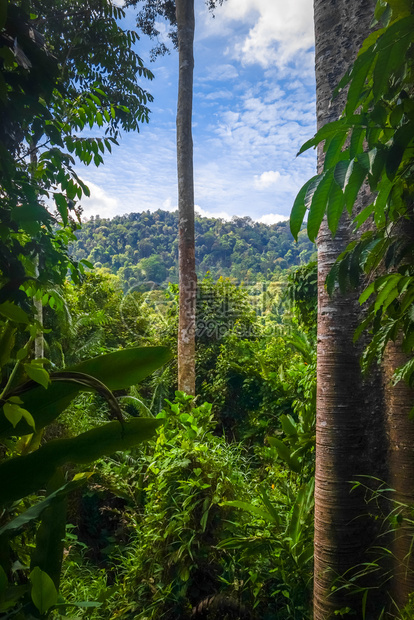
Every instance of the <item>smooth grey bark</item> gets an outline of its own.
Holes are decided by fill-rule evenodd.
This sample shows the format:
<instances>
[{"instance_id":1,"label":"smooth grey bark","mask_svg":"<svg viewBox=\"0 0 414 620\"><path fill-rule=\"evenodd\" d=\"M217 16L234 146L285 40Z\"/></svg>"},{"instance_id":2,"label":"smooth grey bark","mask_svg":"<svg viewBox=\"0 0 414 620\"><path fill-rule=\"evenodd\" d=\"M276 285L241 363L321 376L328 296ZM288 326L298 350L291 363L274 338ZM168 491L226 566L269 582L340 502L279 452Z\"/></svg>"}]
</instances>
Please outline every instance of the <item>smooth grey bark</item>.
<instances>
[{"instance_id":1,"label":"smooth grey bark","mask_svg":"<svg viewBox=\"0 0 414 620\"><path fill-rule=\"evenodd\" d=\"M347 606L355 610L354 618L362 618L361 595L357 595L354 589L341 588L359 564L367 560L367 550L375 539L375 532L368 517L362 489L351 492L351 482L364 475L383 477L385 473L385 446L380 378L376 376L364 381L361 373L359 361L362 347L353 345L353 334L362 317L356 290L344 296L337 291L331 299L325 289L326 277L336 259L353 237L350 219L344 216L333 240L325 219L318 235L318 322L315 511L314 620L325 620L334 617L334 612ZM344 95L331 103L332 94L339 81L354 60L362 42L367 35L375 4L374 0L314 0L315 31L315 59L318 129L326 123L337 119L344 108ZM369 198L366 188L357 199L356 212L366 204ZM322 169L324 155L321 147L318 152L318 171ZM381 595L376 595L377 600L374 605L378 604Z\"/></svg>"},{"instance_id":2,"label":"smooth grey bark","mask_svg":"<svg viewBox=\"0 0 414 620\"><path fill-rule=\"evenodd\" d=\"M193 47L195 23L194 10L194 0L176 0L176 11L179 57L179 80L176 124L177 128L177 162L178 184L179 228L179 319L178 344L178 389L190 394L195 395L195 324L196 290L197 283L195 267L194 216L193 146L192 128L193 71L194 67Z\"/></svg>"}]
</instances>

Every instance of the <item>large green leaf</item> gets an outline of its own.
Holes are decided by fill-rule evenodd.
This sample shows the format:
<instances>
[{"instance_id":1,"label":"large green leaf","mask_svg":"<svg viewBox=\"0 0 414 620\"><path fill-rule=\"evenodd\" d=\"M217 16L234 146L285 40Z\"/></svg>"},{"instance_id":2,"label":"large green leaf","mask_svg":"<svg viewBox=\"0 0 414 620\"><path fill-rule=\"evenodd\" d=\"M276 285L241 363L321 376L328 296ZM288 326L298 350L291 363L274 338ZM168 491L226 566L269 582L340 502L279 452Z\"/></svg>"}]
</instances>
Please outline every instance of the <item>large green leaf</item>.
<instances>
[{"instance_id":1,"label":"large green leaf","mask_svg":"<svg viewBox=\"0 0 414 620\"><path fill-rule=\"evenodd\" d=\"M387 92L390 78L393 72L400 66L406 62L406 54L408 47L413 40L414 34L414 15L410 15L399 20L390 26L378 39L375 46L375 51L378 56L373 76L373 92L375 100L379 99Z\"/></svg>"},{"instance_id":2,"label":"large green leaf","mask_svg":"<svg viewBox=\"0 0 414 620\"><path fill-rule=\"evenodd\" d=\"M220 505L233 507L239 509L243 510L252 514L260 518L269 523L274 522L272 515L266 510L255 505L251 504L247 502L236 500L230 501L223 501Z\"/></svg>"},{"instance_id":3,"label":"large green leaf","mask_svg":"<svg viewBox=\"0 0 414 620\"><path fill-rule=\"evenodd\" d=\"M326 153L324 163L324 170L327 170L331 167L336 164L342 153L342 148L345 142L347 135L348 129L343 131L338 131L329 141L326 141L325 146Z\"/></svg>"},{"instance_id":4,"label":"large green leaf","mask_svg":"<svg viewBox=\"0 0 414 620\"><path fill-rule=\"evenodd\" d=\"M31 556L31 569L37 566L48 574L51 578L57 590L59 590L64 550L64 543L66 528L67 511L68 501L67 494L61 494L43 513L41 522L36 532L36 546L34 551ZM48 494L59 488L64 484L65 477L63 468L59 467L52 479L48 483L47 492Z\"/></svg>"},{"instance_id":5,"label":"large green leaf","mask_svg":"<svg viewBox=\"0 0 414 620\"><path fill-rule=\"evenodd\" d=\"M125 389L140 382L147 376L166 363L171 357L170 351L165 347L142 347L122 350L88 360L67 369L69 371L87 374L96 378L111 390ZM76 395L88 387L75 383L53 382L46 391L42 386L37 386L21 395L23 407L31 413L35 421L36 429L39 430L51 422L65 410ZM14 429L1 410L0 415L0 438L14 435L19 436L31 433L32 429L26 421L22 419Z\"/></svg>"},{"instance_id":6,"label":"large green leaf","mask_svg":"<svg viewBox=\"0 0 414 620\"><path fill-rule=\"evenodd\" d=\"M334 180L331 187L328 200L327 215L328 226L331 231L333 235L335 235L339 224L340 219L344 209L345 203L345 197L341 188Z\"/></svg>"},{"instance_id":7,"label":"large green leaf","mask_svg":"<svg viewBox=\"0 0 414 620\"><path fill-rule=\"evenodd\" d=\"M279 439L274 437L268 437L267 439L270 445L275 448L279 456L282 460L286 462L289 468L296 473L300 472L301 468L300 464L296 456L294 456L288 446Z\"/></svg>"},{"instance_id":8,"label":"large green leaf","mask_svg":"<svg viewBox=\"0 0 414 620\"><path fill-rule=\"evenodd\" d=\"M290 229L293 236L296 241L297 237L302 225L307 208L305 203L305 199L308 192L309 188L316 184L320 177L316 175L306 182L299 192L294 202L290 218Z\"/></svg>"},{"instance_id":9,"label":"large green leaf","mask_svg":"<svg viewBox=\"0 0 414 620\"><path fill-rule=\"evenodd\" d=\"M388 152L386 163L386 173L389 179L393 180L403 158L405 151L414 137L414 122L410 121L397 129L394 135L391 146Z\"/></svg>"},{"instance_id":10,"label":"large green leaf","mask_svg":"<svg viewBox=\"0 0 414 620\"><path fill-rule=\"evenodd\" d=\"M2 482L0 490L0 504L4 504L21 498L44 487L47 481L51 479L58 467L66 463L89 463L104 455L109 455L115 452L128 449L143 441L151 438L162 421L148 418L134 418L121 424L117 421L111 422L81 434L75 438L54 440L47 443L35 452L8 460L0 465L0 478Z\"/></svg>"},{"instance_id":11,"label":"large green leaf","mask_svg":"<svg viewBox=\"0 0 414 620\"><path fill-rule=\"evenodd\" d=\"M363 182L367 174L367 170L355 160L352 160L348 168L345 180L344 189L344 193L348 212L351 213L356 199Z\"/></svg>"},{"instance_id":12,"label":"large green leaf","mask_svg":"<svg viewBox=\"0 0 414 620\"><path fill-rule=\"evenodd\" d=\"M370 49L368 50L357 58L353 66L351 74L351 81L348 93L346 108L346 114L348 115L353 113L358 106L361 94L370 69L375 59L375 56Z\"/></svg>"},{"instance_id":13,"label":"large green leaf","mask_svg":"<svg viewBox=\"0 0 414 620\"><path fill-rule=\"evenodd\" d=\"M311 241L315 241L317 235L324 216L326 211L330 191L333 181L333 169L327 171L321 180L313 195L307 225L308 236Z\"/></svg>"},{"instance_id":14,"label":"large green leaf","mask_svg":"<svg viewBox=\"0 0 414 620\"><path fill-rule=\"evenodd\" d=\"M49 575L38 567L35 567L30 573L29 578L32 584L31 593L32 600L36 607L43 616L49 609L57 603L58 595L55 585Z\"/></svg>"},{"instance_id":15,"label":"large green leaf","mask_svg":"<svg viewBox=\"0 0 414 620\"><path fill-rule=\"evenodd\" d=\"M35 504L8 523L1 528L0 529L0 537L5 536L12 538L21 534L26 529L38 521L42 516L45 510L62 497L77 489L86 482L88 476L83 475L63 485L58 489L49 495L43 500Z\"/></svg>"}]
</instances>

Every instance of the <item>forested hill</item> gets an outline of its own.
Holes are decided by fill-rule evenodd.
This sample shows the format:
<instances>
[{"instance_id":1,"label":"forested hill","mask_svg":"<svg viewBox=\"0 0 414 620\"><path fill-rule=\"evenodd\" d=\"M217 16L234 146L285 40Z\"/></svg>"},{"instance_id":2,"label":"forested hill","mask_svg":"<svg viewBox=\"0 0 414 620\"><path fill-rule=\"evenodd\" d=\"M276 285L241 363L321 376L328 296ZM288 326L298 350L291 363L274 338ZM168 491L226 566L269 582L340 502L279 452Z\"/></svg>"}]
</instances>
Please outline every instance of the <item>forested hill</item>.
<instances>
[{"instance_id":1,"label":"forested hill","mask_svg":"<svg viewBox=\"0 0 414 620\"><path fill-rule=\"evenodd\" d=\"M132 213L108 219L92 217L82 225L82 229L76 232L77 240L70 251L77 260L84 258L100 267L108 267L126 283L134 279L159 282L178 282L178 213L159 210L155 212ZM203 276L208 270L214 278L221 276L231 277L239 281L260 277L268 277L290 266L308 261L315 249L304 232L300 233L298 243L294 242L287 221L271 225L255 222L249 217L234 217L231 221L197 216L195 221L196 241L196 262L198 275Z\"/></svg>"}]
</instances>

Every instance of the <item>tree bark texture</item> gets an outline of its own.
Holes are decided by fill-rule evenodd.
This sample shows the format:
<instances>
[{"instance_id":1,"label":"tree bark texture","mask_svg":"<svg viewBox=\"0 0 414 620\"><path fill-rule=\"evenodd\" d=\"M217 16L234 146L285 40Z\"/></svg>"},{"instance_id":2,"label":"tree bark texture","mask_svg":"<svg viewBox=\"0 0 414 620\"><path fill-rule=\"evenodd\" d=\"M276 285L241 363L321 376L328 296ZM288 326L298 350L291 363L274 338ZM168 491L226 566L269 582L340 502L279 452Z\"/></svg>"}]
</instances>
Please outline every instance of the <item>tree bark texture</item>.
<instances>
[{"instance_id":1,"label":"tree bark texture","mask_svg":"<svg viewBox=\"0 0 414 620\"><path fill-rule=\"evenodd\" d=\"M391 617L395 617L392 613L403 608L408 603L408 595L414 591L414 556L412 547L414 538L414 528L412 522L412 508L414 504L414 422L409 418L409 413L413 405L414 395L413 391L403 380L394 386L391 379L394 370L406 362L407 358L402 351L399 342L389 342L384 357L384 371L388 437L389 443L388 453L389 469L389 486L396 491L391 496L390 510L395 510L395 514L401 513L404 518L400 526L396 526L391 545L391 549L393 561L390 592L392 600L398 608L391 608Z\"/></svg>"},{"instance_id":2,"label":"tree bark texture","mask_svg":"<svg viewBox=\"0 0 414 620\"><path fill-rule=\"evenodd\" d=\"M194 0L176 0L176 10L179 56L179 76L178 99L176 123L177 127L177 157L179 224L179 322L178 345L178 389L190 394L195 395L195 324L196 290L194 223L193 141L192 136L193 71L194 67L193 47L195 23L194 12Z\"/></svg>"},{"instance_id":3,"label":"tree bark texture","mask_svg":"<svg viewBox=\"0 0 414 620\"><path fill-rule=\"evenodd\" d=\"M332 590L332 585L339 587L352 576L353 569L367 559L366 551L374 541L375 533L366 516L368 512L362 489L351 491L351 482L363 475L385 477L385 445L381 393L379 376L363 381L359 361L362 347L353 345L353 334L362 317L358 301L359 291L353 291L346 295L335 293L331 299L325 289L326 278L335 260L352 239L351 223L348 217L344 217L333 240L325 219L318 235L318 324L315 519L314 620L327 620L333 617L336 610L349 606L354 609L357 618L362 618L361 604L353 591L345 588ZM318 129L326 123L337 119L342 111L345 101L344 95L331 102L332 93L341 78L354 60L362 42L367 35L375 4L374 0L314 0L315 32L315 59ZM368 204L369 196L366 188L357 199L356 211ZM321 147L318 152L318 171L322 168L324 155Z\"/></svg>"}]
</instances>

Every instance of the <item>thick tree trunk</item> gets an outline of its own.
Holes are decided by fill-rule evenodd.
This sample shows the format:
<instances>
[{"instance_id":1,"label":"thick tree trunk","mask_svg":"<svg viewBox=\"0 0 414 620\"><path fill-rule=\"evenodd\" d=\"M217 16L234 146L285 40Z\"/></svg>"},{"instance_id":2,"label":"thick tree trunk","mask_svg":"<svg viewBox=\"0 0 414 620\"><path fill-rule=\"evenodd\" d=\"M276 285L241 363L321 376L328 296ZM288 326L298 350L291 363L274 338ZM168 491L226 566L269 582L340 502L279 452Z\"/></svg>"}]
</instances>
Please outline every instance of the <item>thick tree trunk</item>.
<instances>
[{"instance_id":1,"label":"thick tree trunk","mask_svg":"<svg viewBox=\"0 0 414 620\"><path fill-rule=\"evenodd\" d=\"M325 280L335 260L353 238L349 218L344 217L333 240L326 221L322 225L318 239L318 341L315 518L314 620L327 620L334 616L334 611L347 607L353 608L357 618L362 618L362 610L357 596L345 588L331 589L344 585L344 578L350 578L353 568L366 559L366 551L372 542L375 534L364 516L367 512L362 489L351 492L352 482L362 475L384 475L385 450L381 427L382 416L380 381L376 378L363 382L359 362L361 347L353 346L353 333L361 318L357 291L344 295L337 293L331 299L325 291ZM315 54L318 128L338 118L344 106L344 98L340 97L332 104L331 99L334 88L355 58L361 43L367 35L375 4L374 0L348 2L344 0L314 0L316 45ZM362 192L355 209L360 209L368 198L367 193ZM321 148L318 153L318 170L323 166L323 153Z\"/></svg>"},{"instance_id":2,"label":"thick tree trunk","mask_svg":"<svg viewBox=\"0 0 414 620\"><path fill-rule=\"evenodd\" d=\"M196 288L194 226L193 147L192 136L192 109L194 60L193 55L193 47L195 23L194 12L194 0L176 0L176 11L179 53L179 78L177 116L177 155L179 222L179 322L178 345L178 389L190 394L195 394L195 322Z\"/></svg>"},{"instance_id":3,"label":"thick tree trunk","mask_svg":"<svg viewBox=\"0 0 414 620\"><path fill-rule=\"evenodd\" d=\"M414 392L403 380L394 386L392 382L393 371L407 361L407 357L403 353L399 342L389 342L384 358L384 369L386 409L386 417L389 445L388 450L389 472L389 486L396 491L391 494L389 510L393 512L394 517L399 513L402 518L401 523L395 526L395 530L392 535L391 547L392 559L392 575L390 587L390 597L392 601L390 617L394 618L398 611L404 608L408 601L409 594L414 592L414 555L413 551L414 529L412 517L412 511L414 503L414 421L408 416L414 402Z\"/></svg>"}]
</instances>

